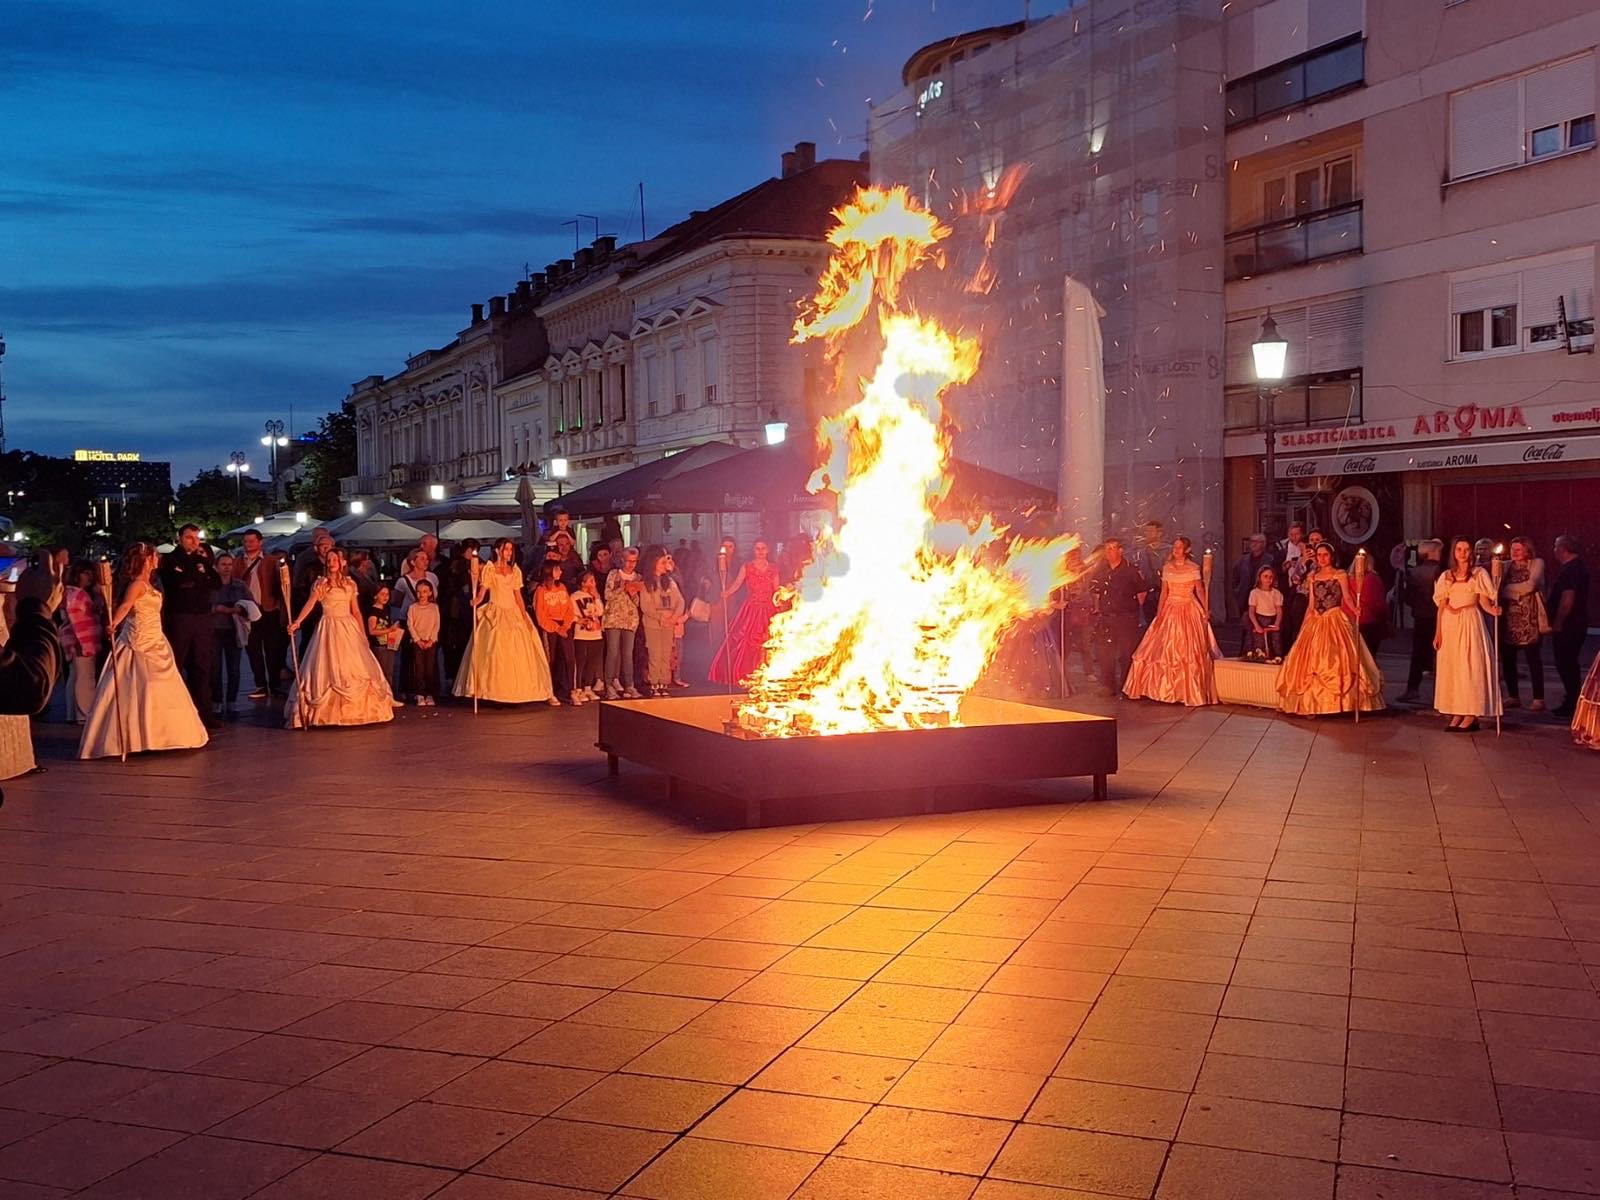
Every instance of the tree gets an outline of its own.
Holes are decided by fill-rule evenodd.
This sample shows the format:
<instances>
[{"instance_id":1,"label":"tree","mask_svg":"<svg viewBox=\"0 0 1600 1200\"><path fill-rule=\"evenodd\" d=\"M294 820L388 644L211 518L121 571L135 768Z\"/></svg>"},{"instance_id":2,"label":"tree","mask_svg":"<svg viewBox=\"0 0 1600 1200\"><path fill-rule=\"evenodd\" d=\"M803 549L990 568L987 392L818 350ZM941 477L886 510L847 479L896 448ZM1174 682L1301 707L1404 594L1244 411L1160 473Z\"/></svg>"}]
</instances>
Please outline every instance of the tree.
<instances>
[{"instance_id":1,"label":"tree","mask_svg":"<svg viewBox=\"0 0 1600 1200\"><path fill-rule=\"evenodd\" d=\"M256 515L271 511L271 485L247 477L240 484L235 477L219 468L199 472L193 480L178 489L172 537L183 524L194 523L213 539L230 528L251 523Z\"/></svg>"},{"instance_id":2,"label":"tree","mask_svg":"<svg viewBox=\"0 0 1600 1200\"><path fill-rule=\"evenodd\" d=\"M291 488L291 498L299 509L321 516L338 513L340 506L341 478L357 472L356 421L353 408L347 400L338 410L321 417L317 432L309 437L312 443L301 458L302 479Z\"/></svg>"}]
</instances>

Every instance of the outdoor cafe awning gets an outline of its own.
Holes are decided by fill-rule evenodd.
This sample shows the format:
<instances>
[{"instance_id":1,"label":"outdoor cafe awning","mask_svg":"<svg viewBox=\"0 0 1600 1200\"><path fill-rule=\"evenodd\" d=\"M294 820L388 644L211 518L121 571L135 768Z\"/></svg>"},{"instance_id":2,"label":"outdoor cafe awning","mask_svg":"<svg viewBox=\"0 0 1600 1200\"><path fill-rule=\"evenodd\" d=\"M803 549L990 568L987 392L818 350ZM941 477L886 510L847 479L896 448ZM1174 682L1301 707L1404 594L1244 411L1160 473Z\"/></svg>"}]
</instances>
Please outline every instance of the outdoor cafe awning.
<instances>
[{"instance_id":1,"label":"outdoor cafe awning","mask_svg":"<svg viewBox=\"0 0 1600 1200\"><path fill-rule=\"evenodd\" d=\"M740 453L738 446L722 442L708 442L692 446L675 454L652 460L545 502L544 508L547 515L563 509L574 517L587 517L686 510L667 510L650 506L649 497L665 481Z\"/></svg>"}]
</instances>

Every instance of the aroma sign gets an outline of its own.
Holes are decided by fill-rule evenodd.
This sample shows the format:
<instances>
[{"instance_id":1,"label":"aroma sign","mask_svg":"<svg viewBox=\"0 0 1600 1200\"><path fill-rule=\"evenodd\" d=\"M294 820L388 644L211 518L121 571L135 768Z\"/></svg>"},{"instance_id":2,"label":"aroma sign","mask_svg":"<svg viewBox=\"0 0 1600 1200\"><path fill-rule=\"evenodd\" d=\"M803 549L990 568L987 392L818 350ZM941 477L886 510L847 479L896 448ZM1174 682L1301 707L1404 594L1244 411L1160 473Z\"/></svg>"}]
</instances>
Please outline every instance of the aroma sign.
<instances>
[{"instance_id":1,"label":"aroma sign","mask_svg":"<svg viewBox=\"0 0 1600 1200\"><path fill-rule=\"evenodd\" d=\"M1459 407L1452 412L1443 410L1431 413L1419 414L1414 423L1414 436L1450 434L1460 437L1468 437L1483 433L1515 430L1530 427L1519 405L1485 406L1467 404Z\"/></svg>"}]
</instances>

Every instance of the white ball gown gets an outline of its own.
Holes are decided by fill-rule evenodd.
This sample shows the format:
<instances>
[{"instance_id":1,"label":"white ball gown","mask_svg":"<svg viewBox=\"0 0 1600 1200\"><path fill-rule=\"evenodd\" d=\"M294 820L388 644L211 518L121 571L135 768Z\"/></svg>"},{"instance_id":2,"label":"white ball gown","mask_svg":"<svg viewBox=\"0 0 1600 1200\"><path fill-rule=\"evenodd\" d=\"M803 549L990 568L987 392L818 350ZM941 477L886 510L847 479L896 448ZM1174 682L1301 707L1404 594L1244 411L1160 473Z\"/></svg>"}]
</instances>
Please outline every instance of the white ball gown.
<instances>
[{"instance_id":1,"label":"white ball gown","mask_svg":"<svg viewBox=\"0 0 1600 1200\"><path fill-rule=\"evenodd\" d=\"M174 654L161 626L162 594L150 587L136 599L116 634L112 653L102 673L81 735L78 758L87 759L119 755L122 751L122 730L126 728L128 752L201 748L208 743L208 735L175 663Z\"/></svg>"},{"instance_id":2,"label":"white ball gown","mask_svg":"<svg viewBox=\"0 0 1600 1200\"><path fill-rule=\"evenodd\" d=\"M549 700L553 694L549 662L521 601L523 578L519 567L503 574L492 564L484 568L480 579L489 599L477 611L474 629L453 686L454 695L511 704Z\"/></svg>"},{"instance_id":3,"label":"white ball gown","mask_svg":"<svg viewBox=\"0 0 1600 1200\"><path fill-rule=\"evenodd\" d=\"M300 674L285 706L286 725L291 728L367 725L393 720L393 698L390 686L370 648L364 624L358 612L357 590L352 582L329 588L320 601L321 615L300 662Z\"/></svg>"}]
</instances>

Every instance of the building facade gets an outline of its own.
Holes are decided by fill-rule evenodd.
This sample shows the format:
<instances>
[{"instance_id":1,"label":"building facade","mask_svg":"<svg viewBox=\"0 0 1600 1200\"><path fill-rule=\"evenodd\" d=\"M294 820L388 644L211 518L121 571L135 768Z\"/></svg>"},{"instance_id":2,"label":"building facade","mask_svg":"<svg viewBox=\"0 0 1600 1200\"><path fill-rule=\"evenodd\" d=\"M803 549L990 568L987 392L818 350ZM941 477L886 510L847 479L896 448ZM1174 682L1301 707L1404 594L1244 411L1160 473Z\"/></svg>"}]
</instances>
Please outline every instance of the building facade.
<instances>
[{"instance_id":1,"label":"building facade","mask_svg":"<svg viewBox=\"0 0 1600 1200\"><path fill-rule=\"evenodd\" d=\"M1226 433L1229 538L1234 546L1256 526L1278 534L1290 518L1318 525L1348 548L1367 543L1384 560L1397 543L1429 536L1532 536L1543 554L1560 531L1600 542L1600 367L1594 353L1595 242L1600 235L1600 155L1595 154L1596 66L1600 10L1589 0L1415 2L1411 0L1236 0L1229 10L1227 49L1228 154ZM1254 380L1250 350L1268 310L1289 343L1288 379L1265 394ZM1269 481L1266 438L1274 441Z\"/></svg>"}]
</instances>

